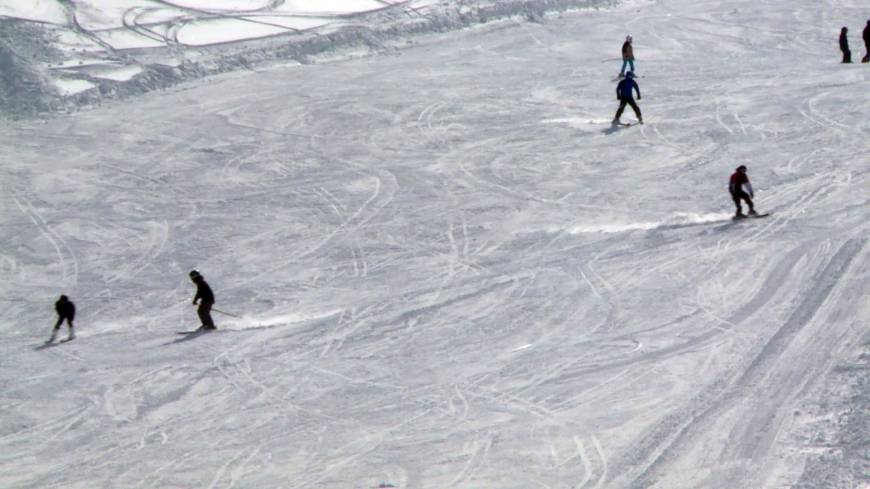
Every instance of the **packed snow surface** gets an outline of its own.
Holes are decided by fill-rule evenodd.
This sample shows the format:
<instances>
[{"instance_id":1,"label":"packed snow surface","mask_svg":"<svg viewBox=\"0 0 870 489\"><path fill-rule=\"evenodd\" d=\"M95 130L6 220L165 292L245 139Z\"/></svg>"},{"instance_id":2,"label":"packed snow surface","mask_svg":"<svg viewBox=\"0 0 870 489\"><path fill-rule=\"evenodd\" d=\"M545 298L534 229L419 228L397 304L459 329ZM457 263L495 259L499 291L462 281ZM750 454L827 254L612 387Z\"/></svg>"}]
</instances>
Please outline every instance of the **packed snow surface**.
<instances>
[{"instance_id":1,"label":"packed snow surface","mask_svg":"<svg viewBox=\"0 0 870 489\"><path fill-rule=\"evenodd\" d=\"M852 403L867 407L868 233L870 67L839 64L836 37L842 24L858 34L869 13L855 3L808 0L669 0L551 17L537 24L512 20L425 39L392 55L228 75L71 115L0 125L4 158L0 183L0 488L584 488L866 488L867 424ZM610 127L620 47L626 34L633 34L645 125ZM198 326L187 272L196 267L217 293L217 333L177 336ZM747 164L763 219L732 220L727 178L738 164ZM53 301L65 293L78 305L76 341L45 347L54 320ZM267 1L182 2L196 8L261 8ZM854 419L848 440L838 437L836 421ZM39 12L54 16L49 2L37 2Z\"/></svg>"}]
</instances>

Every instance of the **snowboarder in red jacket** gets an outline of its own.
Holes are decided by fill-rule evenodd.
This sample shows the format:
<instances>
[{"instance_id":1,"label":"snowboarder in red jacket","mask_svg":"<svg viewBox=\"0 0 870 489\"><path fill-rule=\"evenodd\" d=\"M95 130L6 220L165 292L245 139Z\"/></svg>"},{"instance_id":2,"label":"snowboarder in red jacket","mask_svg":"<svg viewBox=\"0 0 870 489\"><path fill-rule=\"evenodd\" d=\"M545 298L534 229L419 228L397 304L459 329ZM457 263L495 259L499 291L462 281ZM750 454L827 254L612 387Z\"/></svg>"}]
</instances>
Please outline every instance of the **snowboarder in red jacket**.
<instances>
[{"instance_id":1,"label":"snowboarder in red jacket","mask_svg":"<svg viewBox=\"0 0 870 489\"><path fill-rule=\"evenodd\" d=\"M753 190L748 177L746 173L747 169L745 165L740 165L730 177L729 187L729 191L736 206L736 212L735 217L740 218L747 217L742 213L741 199L745 201L749 208L749 215L753 216L757 215L752 199L754 196Z\"/></svg>"}]
</instances>

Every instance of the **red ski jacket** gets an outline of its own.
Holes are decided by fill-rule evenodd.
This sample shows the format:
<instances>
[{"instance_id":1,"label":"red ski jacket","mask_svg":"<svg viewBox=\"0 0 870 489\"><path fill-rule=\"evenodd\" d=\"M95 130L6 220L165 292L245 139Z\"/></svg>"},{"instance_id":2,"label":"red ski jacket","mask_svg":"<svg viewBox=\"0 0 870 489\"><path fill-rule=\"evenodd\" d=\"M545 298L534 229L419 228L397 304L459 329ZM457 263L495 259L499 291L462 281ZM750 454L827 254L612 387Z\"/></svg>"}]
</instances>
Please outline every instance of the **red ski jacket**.
<instances>
[{"instance_id":1,"label":"red ski jacket","mask_svg":"<svg viewBox=\"0 0 870 489\"><path fill-rule=\"evenodd\" d=\"M738 171L731 174L729 186L729 191L733 196L740 192L744 191L745 186L747 193L751 196L753 195L753 191L747 175Z\"/></svg>"}]
</instances>

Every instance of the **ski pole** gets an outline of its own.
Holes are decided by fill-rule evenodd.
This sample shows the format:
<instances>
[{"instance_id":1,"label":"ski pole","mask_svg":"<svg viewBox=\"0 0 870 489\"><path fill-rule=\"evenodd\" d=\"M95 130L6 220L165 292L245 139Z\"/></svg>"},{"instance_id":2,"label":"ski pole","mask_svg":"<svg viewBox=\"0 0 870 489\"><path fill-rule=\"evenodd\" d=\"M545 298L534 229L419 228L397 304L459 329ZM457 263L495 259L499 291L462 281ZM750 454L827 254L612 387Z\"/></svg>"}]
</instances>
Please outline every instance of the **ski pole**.
<instances>
[{"instance_id":1,"label":"ski pole","mask_svg":"<svg viewBox=\"0 0 870 489\"><path fill-rule=\"evenodd\" d=\"M226 312L220 310L215 308L212 308L211 310L218 313L228 316L236 318L240 318L240 316Z\"/></svg>"}]
</instances>

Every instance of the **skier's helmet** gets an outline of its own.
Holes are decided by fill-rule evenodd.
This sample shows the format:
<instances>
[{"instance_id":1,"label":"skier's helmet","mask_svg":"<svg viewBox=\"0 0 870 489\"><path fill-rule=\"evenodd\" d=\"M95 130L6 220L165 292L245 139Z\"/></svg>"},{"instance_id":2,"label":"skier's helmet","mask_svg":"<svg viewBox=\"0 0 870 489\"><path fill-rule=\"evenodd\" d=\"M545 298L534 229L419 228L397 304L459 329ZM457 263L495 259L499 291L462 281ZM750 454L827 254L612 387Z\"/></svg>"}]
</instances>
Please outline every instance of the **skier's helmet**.
<instances>
[{"instance_id":1,"label":"skier's helmet","mask_svg":"<svg viewBox=\"0 0 870 489\"><path fill-rule=\"evenodd\" d=\"M626 78L634 78L635 76L634 72L632 71L628 71L626 75Z\"/></svg>"},{"instance_id":2,"label":"skier's helmet","mask_svg":"<svg viewBox=\"0 0 870 489\"><path fill-rule=\"evenodd\" d=\"M630 42L632 41L632 37L631 35L627 35L626 37L626 41Z\"/></svg>"},{"instance_id":3,"label":"skier's helmet","mask_svg":"<svg viewBox=\"0 0 870 489\"><path fill-rule=\"evenodd\" d=\"M744 165L739 165L741 166L737 167L737 171L745 172L747 169L748 168Z\"/></svg>"},{"instance_id":4,"label":"skier's helmet","mask_svg":"<svg viewBox=\"0 0 870 489\"><path fill-rule=\"evenodd\" d=\"M189 277L192 279L200 278L201 276L201 275L197 270L193 270L189 273Z\"/></svg>"},{"instance_id":5,"label":"skier's helmet","mask_svg":"<svg viewBox=\"0 0 870 489\"><path fill-rule=\"evenodd\" d=\"M66 302L68 301L68 297L65 295L61 295L59 299L62 302Z\"/></svg>"}]
</instances>

